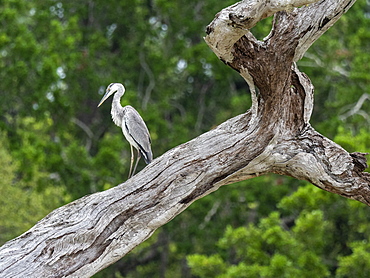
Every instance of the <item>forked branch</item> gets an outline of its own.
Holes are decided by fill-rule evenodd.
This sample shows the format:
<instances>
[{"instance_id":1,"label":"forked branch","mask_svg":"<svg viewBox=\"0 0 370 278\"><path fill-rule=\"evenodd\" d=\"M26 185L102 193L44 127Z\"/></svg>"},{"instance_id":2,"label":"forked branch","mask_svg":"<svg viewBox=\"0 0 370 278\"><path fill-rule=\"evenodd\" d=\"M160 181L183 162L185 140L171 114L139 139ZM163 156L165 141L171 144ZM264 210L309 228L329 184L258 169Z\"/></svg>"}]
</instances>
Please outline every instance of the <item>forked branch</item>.
<instances>
[{"instance_id":1,"label":"forked branch","mask_svg":"<svg viewBox=\"0 0 370 278\"><path fill-rule=\"evenodd\" d=\"M351 0L295 0L250 0L240 2L221 11L207 29L206 41L219 58L242 75L251 87L253 106L246 113L228 120L209 132L171 150L156 159L142 171L126 182L109 190L84 197L54 211L21 236L5 244L0 250L0 277L89 277L121 258L146 239L158 228L166 223L185 209L193 202L226 184L255 177L270 172L287 175L307 180L323 189L370 205L369 191L370 179L369 174L363 172L367 166L364 154L356 153L350 154L336 144L314 130L309 122L313 106L313 87L308 77L299 71L295 64L314 41L318 39L355 1ZM275 13L271 34L264 40L259 42L249 30L260 20Z\"/></svg>"}]
</instances>

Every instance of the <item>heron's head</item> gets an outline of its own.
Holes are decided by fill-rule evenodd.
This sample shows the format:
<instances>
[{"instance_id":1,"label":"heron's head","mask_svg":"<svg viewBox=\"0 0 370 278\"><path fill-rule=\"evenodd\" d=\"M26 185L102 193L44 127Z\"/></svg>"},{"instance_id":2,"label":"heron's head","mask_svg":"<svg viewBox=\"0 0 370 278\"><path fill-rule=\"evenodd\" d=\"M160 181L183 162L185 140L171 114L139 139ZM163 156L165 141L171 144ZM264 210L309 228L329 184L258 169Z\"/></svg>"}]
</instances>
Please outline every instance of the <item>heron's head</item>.
<instances>
[{"instance_id":1,"label":"heron's head","mask_svg":"<svg viewBox=\"0 0 370 278\"><path fill-rule=\"evenodd\" d=\"M107 87L106 92L98 105L98 107L107 99L112 95L117 92L121 92L122 96L124 94L125 90L124 86L120 83L112 83Z\"/></svg>"}]
</instances>

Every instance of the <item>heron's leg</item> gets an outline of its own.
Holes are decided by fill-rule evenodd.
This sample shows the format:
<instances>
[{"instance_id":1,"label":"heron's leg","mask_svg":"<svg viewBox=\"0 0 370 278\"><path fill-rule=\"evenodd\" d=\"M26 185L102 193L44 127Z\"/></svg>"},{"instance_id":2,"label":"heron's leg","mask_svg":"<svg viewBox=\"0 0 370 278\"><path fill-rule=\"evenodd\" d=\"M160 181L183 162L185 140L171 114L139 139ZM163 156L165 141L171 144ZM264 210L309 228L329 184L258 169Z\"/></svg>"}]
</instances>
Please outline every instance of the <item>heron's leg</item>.
<instances>
[{"instance_id":1,"label":"heron's leg","mask_svg":"<svg viewBox=\"0 0 370 278\"><path fill-rule=\"evenodd\" d=\"M139 150L137 150L137 158L136 162L132 175L134 175L139 161L141 157Z\"/></svg>"},{"instance_id":2,"label":"heron's leg","mask_svg":"<svg viewBox=\"0 0 370 278\"><path fill-rule=\"evenodd\" d=\"M134 160L134 152L133 147L130 143L131 157L130 168L128 177L129 179L132 175L132 168Z\"/></svg>"}]
</instances>

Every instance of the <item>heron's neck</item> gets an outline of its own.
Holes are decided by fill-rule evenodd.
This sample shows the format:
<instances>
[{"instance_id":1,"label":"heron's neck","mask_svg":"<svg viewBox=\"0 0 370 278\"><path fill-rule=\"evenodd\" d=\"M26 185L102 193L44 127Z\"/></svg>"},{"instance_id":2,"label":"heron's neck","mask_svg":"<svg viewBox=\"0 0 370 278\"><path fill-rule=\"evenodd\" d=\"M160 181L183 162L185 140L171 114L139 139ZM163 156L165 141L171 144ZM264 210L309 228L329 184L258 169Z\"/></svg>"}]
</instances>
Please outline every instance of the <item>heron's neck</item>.
<instances>
[{"instance_id":1,"label":"heron's neck","mask_svg":"<svg viewBox=\"0 0 370 278\"><path fill-rule=\"evenodd\" d=\"M113 99L111 110L111 114L113 121L117 126L122 127L123 108L120 102L121 98L122 97L124 93L123 89L124 88L120 89L114 94Z\"/></svg>"}]
</instances>

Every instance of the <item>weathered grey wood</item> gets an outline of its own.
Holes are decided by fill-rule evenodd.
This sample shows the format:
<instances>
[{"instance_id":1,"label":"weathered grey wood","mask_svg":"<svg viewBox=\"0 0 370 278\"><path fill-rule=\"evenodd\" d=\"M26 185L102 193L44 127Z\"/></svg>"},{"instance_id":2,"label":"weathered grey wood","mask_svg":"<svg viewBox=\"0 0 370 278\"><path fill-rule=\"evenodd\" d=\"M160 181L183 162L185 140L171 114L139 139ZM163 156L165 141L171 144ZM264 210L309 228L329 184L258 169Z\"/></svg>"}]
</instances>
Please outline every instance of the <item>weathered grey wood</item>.
<instances>
[{"instance_id":1,"label":"weathered grey wood","mask_svg":"<svg viewBox=\"0 0 370 278\"><path fill-rule=\"evenodd\" d=\"M151 235L156 229L169 221L196 200L226 184L255 177L270 172L287 175L306 180L323 189L370 205L370 174L362 172L367 166L364 154L358 153L351 154L313 129L309 122L313 107L313 86L307 76L299 71L295 63L304 53L355 1L345 0L276 0L264 1L250 0L240 2L221 11L207 29L206 41L219 58L242 75L251 88L253 107L244 114L228 120L214 129L192 140L169 151L156 159L143 170L125 183L106 191L86 196L52 212L27 232L0 248L0 277L89 277L121 258ZM275 19L272 31L264 41L257 41L248 30L262 19L275 13Z\"/></svg>"}]
</instances>

